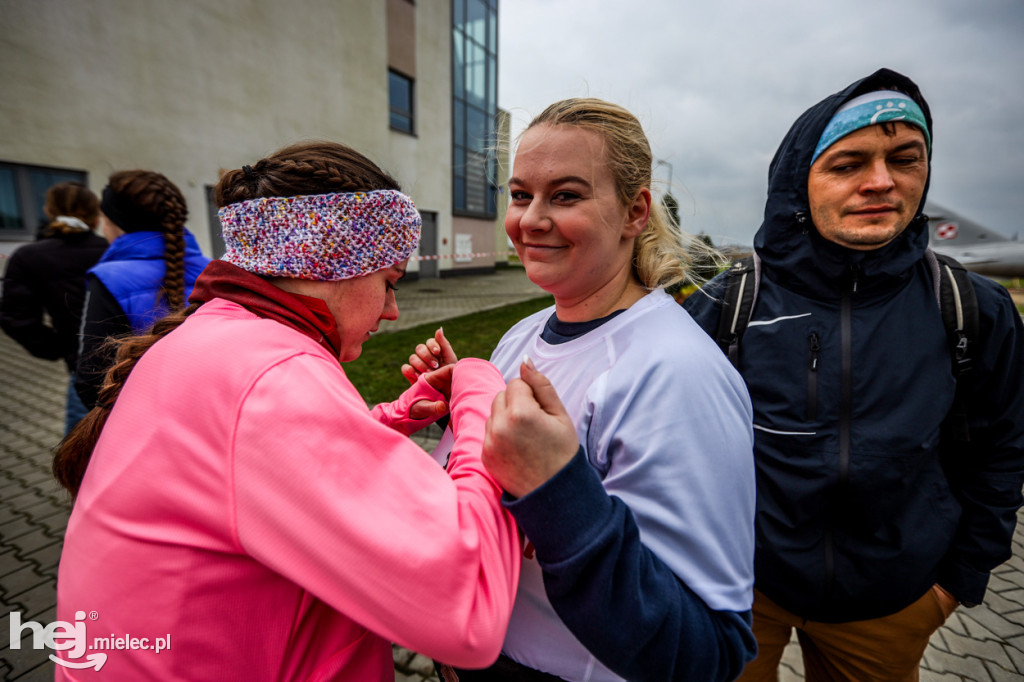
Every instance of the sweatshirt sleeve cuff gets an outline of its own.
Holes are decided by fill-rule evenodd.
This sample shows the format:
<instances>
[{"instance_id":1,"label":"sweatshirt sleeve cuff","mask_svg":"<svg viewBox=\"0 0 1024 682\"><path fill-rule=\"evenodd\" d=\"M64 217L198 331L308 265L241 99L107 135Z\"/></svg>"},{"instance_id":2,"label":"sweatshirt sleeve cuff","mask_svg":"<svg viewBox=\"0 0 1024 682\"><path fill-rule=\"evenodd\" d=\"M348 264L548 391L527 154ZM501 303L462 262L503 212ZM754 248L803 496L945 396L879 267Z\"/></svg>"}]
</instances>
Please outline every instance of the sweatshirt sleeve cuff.
<instances>
[{"instance_id":1,"label":"sweatshirt sleeve cuff","mask_svg":"<svg viewBox=\"0 0 1024 682\"><path fill-rule=\"evenodd\" d=\"M613 514L613 504L596 473L589 463L581 446L573 459L548 481L522 498L515 498L505 492L501 503L508 509L537 551L539 557L548 562L555 562L577 553L579 548L585 546L605 528Z\"/></svg>"},{"instance_id":2,"label":"sweatshirt sleeve cuff","mask_svg":"<svg viewBox=\"0 0 1024 682\"><path fill-rule=\"evenodd\" d=\"M964 606L974 606L982 603L985 595L990 574L986 572L981 572L957 562L947 560L940 568L937 580L938 584L948 591Z\"/></svg>"}]
</instances>

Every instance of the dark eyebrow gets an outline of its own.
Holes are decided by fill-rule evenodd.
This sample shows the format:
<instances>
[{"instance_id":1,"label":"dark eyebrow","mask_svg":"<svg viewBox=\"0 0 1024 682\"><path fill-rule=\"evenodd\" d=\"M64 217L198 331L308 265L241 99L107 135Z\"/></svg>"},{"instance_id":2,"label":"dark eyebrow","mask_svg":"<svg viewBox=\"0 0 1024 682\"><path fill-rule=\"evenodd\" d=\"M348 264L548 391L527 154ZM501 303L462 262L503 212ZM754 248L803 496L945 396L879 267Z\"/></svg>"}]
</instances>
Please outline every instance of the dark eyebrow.
<instances>
[{"instance_id":1,"label":"dark eyebrow","mask_svg":"<svg viewBox=\"0 0 1024 682\"><path fill-rule=\"evenodd\" d=\"M830 153L827 151L822 155L829 160L845 157L861 158L868 155L868 152L856 149L844 149L840 148ZM923 153L926 151L926 147L922 140L912 140L900 145L889 152L890 154L903 152L913 150Z\"/></svg>"},{"instance_id":2,"label":"dark eyebrow","mask_svg":"<svg viewBox=\"0 0 1024 682\"><path fill-rule=\"evenodd\" d=\"M567 183L578 183L589 187L591 182L579 176L571 175L554 179L547 184L555 185ZM523 184L523 180L514 176L508 179L508 185L519 184Z\"/></svg>"},{"instance_id":3,"label":"dark eyebrow","mask_svg":"<svg viewBox=\"0 0 1024 682\"><path fill-rule=\"evenodd\" d=\"M913 149L923 152L926 152L926 146L922 140L912 140L897 147L892 151L895 153L906 151Z\"/></svg>"}]
</instances>

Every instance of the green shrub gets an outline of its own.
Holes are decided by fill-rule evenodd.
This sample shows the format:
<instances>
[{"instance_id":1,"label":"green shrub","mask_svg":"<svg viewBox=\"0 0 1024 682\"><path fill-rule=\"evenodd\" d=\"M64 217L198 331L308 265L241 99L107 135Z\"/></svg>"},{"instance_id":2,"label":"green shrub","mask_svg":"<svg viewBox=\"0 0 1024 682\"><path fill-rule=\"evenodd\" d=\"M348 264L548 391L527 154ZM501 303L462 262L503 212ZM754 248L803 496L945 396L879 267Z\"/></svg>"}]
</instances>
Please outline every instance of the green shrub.
<instances>
[{"instance_id":1,"label":"green shrub","mask_svg":"<svg viewBox=\"0 0 1024 682\"><path fill-rule=\"evenodd\" d=\"M426 324L400 331L376 334L364 344L361 358L343 365L345 372L370 406L393 400L410 385L399 371L417 345L433 335L438 326L442 326L447 338L460 358L467 357L489 358L501 337L509 328L524 317L553 304L553 298L548 295L532 300L447 320L437 324Z\"/></svg>"}]
</instances>

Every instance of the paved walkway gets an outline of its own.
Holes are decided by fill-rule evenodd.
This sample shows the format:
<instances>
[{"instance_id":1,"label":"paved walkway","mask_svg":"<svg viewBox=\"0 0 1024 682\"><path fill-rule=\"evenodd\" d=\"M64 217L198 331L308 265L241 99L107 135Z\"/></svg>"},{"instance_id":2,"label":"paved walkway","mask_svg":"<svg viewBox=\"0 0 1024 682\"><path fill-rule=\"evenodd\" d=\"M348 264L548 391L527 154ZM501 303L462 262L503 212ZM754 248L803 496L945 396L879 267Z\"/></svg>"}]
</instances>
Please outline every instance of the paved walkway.
<instances>
[{"instance_id":1,"label":"paved walkway","mask_svg":"<svg viewBox=\"0 0 1024 682\"><path fill-rule=\"evenodd\" d=\"M6 681L30 682L53 679L53 664L47 660L47 652L30 649L27 637L18 650L9 647L9 613L18 611L23 619L45 624L55 620L55 581L67 511L64 498L49 474L51 448L61 439L66 372L61 364L35 360L0 332L0 612L6 615L0 623L0 673ZM1014 557L995 572L985 606L957 612L934 638L926 655L921 678L925 682L999 682L1024 679L1024 513L1017 529ZM392 330L426 322L438 322L451 317L531 298L539 291L515 268L488 275L417 281L399 285L400 319L381 328ZM409 651L395 648L396 682L436 682L430 661ZM803 679L798 651L791 647L784 659L781 682ZM419 440L426 448L433 447L430 433Z\"/></svg>"}]
</instances>

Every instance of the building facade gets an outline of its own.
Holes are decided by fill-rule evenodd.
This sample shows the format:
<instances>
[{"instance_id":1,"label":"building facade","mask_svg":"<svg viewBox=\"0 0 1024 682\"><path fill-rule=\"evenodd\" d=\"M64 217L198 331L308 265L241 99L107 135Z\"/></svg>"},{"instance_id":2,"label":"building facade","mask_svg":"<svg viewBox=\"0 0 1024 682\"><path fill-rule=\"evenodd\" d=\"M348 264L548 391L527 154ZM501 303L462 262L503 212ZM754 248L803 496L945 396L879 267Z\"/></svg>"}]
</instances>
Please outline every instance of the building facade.
<instances>
[{"instance_id":1,"label":"building facade","mask_svg":"<svg viewBox=\"0 0 1024 682\"><path fill-rule=\"evenodd\" d=\"M165 173L184 192L190 211L188 224L208 256L224 252L210 192L223 169L238 168L290 143L314 138L342 142L363 152L394 176L414 199L424 218L424 239L409 271L434 276L489 269L505 257L505 242L499 239L498 163L496 159L497 93L497 0L224 0L89 0L0 0L0 183L0 257L33 237L41 219L42 196L51 184L68 179L84 180L98 194L112 171L143 167Z\"/></svg>"}]
</instances>

